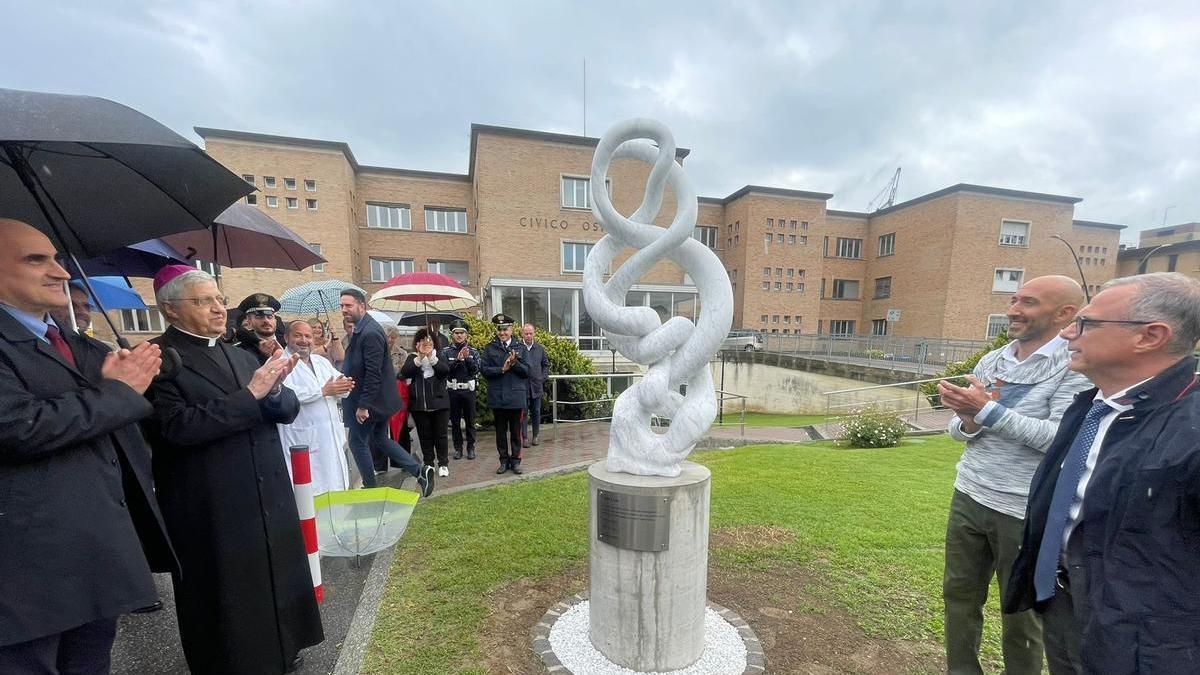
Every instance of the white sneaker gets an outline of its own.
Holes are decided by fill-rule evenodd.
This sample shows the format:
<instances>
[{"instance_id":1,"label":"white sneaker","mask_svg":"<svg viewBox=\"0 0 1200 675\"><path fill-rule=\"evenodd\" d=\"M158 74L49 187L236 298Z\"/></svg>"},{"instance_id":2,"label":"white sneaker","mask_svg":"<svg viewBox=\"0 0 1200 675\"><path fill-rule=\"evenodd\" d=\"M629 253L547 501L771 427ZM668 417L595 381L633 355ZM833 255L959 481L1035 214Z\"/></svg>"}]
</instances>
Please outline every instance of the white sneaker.
<instances>
[{"instance_id":1,"label":"white sneaker","mask_svg":"<svg viewBox=\"0 0 1200 675\"><path fill-rule=\"evenodd\" d=\"M441 466L438 470L439 477L449 477L449 471L448 466Z\"/></svg>"}]
</instances>

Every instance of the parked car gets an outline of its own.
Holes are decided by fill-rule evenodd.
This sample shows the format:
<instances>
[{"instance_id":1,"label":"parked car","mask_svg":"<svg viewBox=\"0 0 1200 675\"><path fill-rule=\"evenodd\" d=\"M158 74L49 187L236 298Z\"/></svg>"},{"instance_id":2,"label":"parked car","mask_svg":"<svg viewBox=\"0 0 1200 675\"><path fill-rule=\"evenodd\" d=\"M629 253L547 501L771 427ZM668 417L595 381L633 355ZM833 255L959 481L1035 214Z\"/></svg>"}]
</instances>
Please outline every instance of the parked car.
<instances>
[{"instance_id":1,"label":"parked car","mask_svg":"<svg viewBox=\"0 0 1200 675\"><path fill-rule=\"evenodd\" d=\"M765 343L763 335L759 332L747 330L736 330L728 333L727 337L723 340L721 348L725 350L756 351L760 351L764 349Z\"/></svg>"}]
</instances>

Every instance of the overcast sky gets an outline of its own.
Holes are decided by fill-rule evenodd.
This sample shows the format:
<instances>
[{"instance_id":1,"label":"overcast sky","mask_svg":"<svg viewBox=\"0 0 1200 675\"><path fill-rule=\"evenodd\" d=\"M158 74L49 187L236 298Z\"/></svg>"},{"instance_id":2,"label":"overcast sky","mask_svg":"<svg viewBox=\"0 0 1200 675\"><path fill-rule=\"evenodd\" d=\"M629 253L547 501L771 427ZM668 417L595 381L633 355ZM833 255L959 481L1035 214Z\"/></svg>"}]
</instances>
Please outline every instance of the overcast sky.
<instances>
[{"instance_id":1,"label":"overcast sky","mask_svg":"<svg viewBox=\"0 0 1200 675\"><path fill-rule=\"evenodd\" d=\"M466 173L471 122L577 134L584 133L583 61L587 58L586 132L596 137L620 118L655 117L671 126L678 144L693 149L685 165L700 195L722 197L749 183L835 193L829 207L863 211L898 166L903 167L897 202L960 182L1077 196L1076 218L1126 224L1135 230L1167 223L1200 220L1200 4L1193 0L1144 2L753 2L322 2L259 0L136 3L1 0L0 87L98 95L133 106L196 141L194 125L348 142L364 164Z\"/></svg>"}]
</instances>

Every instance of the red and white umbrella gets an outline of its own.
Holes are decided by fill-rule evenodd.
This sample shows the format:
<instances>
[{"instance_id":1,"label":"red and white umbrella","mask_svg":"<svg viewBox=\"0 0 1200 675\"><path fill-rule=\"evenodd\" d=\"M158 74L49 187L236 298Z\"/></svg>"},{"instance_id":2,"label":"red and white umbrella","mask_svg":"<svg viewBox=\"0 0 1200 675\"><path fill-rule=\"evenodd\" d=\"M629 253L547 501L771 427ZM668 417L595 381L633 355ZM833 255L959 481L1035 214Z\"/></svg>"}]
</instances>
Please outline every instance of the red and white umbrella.
<instances>
[{"instance_id":1,"label":"red and white umbrella","mask_svg":"<svg viewBox=\"0 0 1200 675\"><path fill-rule=\"evenodd\" d=\"M372 295L368 304L372 308L387 311L426 312L431 311L452 311L464 309L478 305L478 300L453 279L445 275L431 272L412 272L398 275L387 281L384 287Z\"/></svg>"}]
</instances>

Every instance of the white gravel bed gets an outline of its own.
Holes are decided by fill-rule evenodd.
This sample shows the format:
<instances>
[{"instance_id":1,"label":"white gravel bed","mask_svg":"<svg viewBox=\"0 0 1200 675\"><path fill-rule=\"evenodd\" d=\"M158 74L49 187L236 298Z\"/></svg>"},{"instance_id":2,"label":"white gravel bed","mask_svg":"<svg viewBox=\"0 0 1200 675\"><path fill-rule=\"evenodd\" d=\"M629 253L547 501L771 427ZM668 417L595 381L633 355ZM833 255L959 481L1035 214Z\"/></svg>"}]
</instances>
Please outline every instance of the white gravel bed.
<instances>
[{"instance_id":1,"label":"white gravel bed","mask_svg":"<svg viewBox=\"0 0 1200 675\"><path fill-rule=\"evenodd\" d=\"M550 631L549 640L554 654L565 668L578 675L642 675L643 671L636 671L614 664L592 645L588 636L589 624L589 601L581 601L562 614L554 623ZM738 630L710 608L705 609L705 648L700 659L687 668L669 671L656 671L657 675L741 675L747 667L747 650Z\"/></svg>"}]
</instances>

